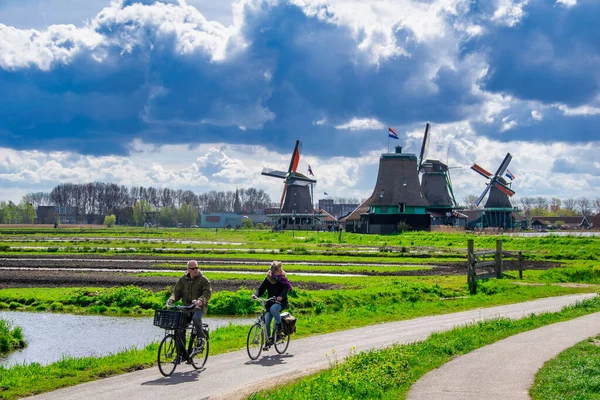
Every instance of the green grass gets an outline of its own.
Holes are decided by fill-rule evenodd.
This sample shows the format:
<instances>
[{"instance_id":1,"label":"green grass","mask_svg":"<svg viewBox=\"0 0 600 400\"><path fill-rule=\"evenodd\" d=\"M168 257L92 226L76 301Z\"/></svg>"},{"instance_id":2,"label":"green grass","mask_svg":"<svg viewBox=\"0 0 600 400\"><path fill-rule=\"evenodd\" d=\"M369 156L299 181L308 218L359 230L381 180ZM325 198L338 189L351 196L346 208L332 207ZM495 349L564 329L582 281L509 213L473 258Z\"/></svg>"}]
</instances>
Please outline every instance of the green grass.
<instances>
[{"instance_id":1,"label":"green grass","mask_svg":"<svg viewBox=\"0 0 600 400\"><path fill-rule=\"evenodd\" d=\"M6 321L0 318L0 355L3 355L11 351L25 347L26 343L23 336L22 331L20 327L13 327Z\"/></svg>"},{"instance_id":2,"label":"green grass","mask_svg":"<svg viewBox=\"0 0 600 400\"><path fill-rule=\"evenodd\" d=\"M599 261L600 237L555 236L537 237L525 237L498 235L474 235L470 233L416 232L388 235L367 235L343 233L341 243L336 233L302 232L297 235L287 232L273 233L269 231L242 230L234 231L220 230L217 235L213 230L201 229L165 229L119 228L112 229L1 229L0 236L5 240L0 242L1 254L48 254L47 250L11 248L14 246L52 246L51 254L102 253L107 255L120 254L142 254L172 256L183 256L190 254L215 257L248 256L258 259L268 259L276 255L278 259L288 260L299 257L317 257L358 256L368 260L398 258L405 256L425 256L439 258L464 256L467 239L474 239L476 249L495 249L495 240L502 238L504 250L515 251L522 250L527 259L568 261L573 260ZM183 239L201 241L216 241L224 243L173 243ZM63 243L51 242L46 239L57 237L73 240ZM159 242L143 242L130 240L134 238L155 239ZM375 253L366 254L358 253L368 249L376 249ZM274 254L258 254L259 249ZM111 247L123 247L123 250L110 250ZM220 248L219 252L212 252L209 248ZM177 251L170 251L166 248L177 248ZM235 251L231 249L240 247L241 251Z\"/></svg>"},{"instance_id":3,"label":"green grass","mask_svg":"<svg viewBox=\"0 0 600 400\"><path fill-rule=\"evenodd\" d=\"M419 300L413 297L413 301L399 297L403 289L409 298L420 286L403 286L394 295L380 296L370 302L358 301L355 297L336 294L325 303L316 303L310 313L294 312L298 317L296 338L337 331L379 323L410 319L430 315L436 315L473 309L484 306L492 306L557 295L580 292L579 289L562 288L550 286L538 287L519 287L506 283L510 296L504 291L489 290L492 294L481 293L474 296L452 300ZM101 358L69 359L43 367L37 364L4 368L0 367L0 398L10 399L56 389L62 387L146 367L153 365L156 355L156 345L140 350L131 349L127 353ZM244 348L248 326L230 326L217 329L211 333L211 355ZM248 299L250 292L240 293L241 298ZM292 308L301 311L301 307L292 303ZM389 289L382 289L381 293L385 293ZM321 309L318 304L324 304Z\"/></svg>"},{"instance_id":4,"label":"green grass","mask_svg":"<svg viewBox=\"0 0 600 400\"><path fill-rule=\"evenodd\" d=\"M446 332L433 334L426 341L400 346L396 345L382 350L374 350L352 355L342 362L336 359L334 352L329 356L331 368L272 390L263 391L250 396L251 399L390 399L405 398L412 384L429 371L439 367L456 357L510 336L546 325L575 318L584 315L600 311L600 299L596 298L563 309L557 313L547 313L518 320L502 319L481 322ZM574 357L570 366L577 370L573 375L579 375L584 372L592 374L585 384L590 392L597 396L600 373L600 347L589 353L595 357L588 362L579 358L588 354L579 353L579 357ZM545 392L538 399L561 398L591 399L599 397L548 397ZM586 365L587 369L581 371L581 365ZM581 386L571 386L575 389Z\"/></svg>"},{"instance_id":5,"label":"green grass","mask_svg":"<svg viewBox=\"0 0 600 400\"><path fill-rule=\"evenodd\" d=\"M583 341L571 348L564 351L552 360L547 362L538 372L533 385L530 390L530 394L533 400L564 400L568 399L577 400L587 400L600 399L600 336Z\"/></svg>"}]
</instances>

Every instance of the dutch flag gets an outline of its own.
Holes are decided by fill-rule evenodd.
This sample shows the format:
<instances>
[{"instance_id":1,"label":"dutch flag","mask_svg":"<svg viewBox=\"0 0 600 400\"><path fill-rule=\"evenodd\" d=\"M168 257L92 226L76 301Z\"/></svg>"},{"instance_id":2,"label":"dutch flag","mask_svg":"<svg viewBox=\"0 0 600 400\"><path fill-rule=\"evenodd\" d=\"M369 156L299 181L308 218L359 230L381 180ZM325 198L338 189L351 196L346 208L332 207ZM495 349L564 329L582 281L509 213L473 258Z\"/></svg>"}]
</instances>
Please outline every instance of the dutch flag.
<instances>
[{"instance_id":1,"label":"dutch flag","mask_svg":"<svg viewBox=\"0 0 600 400\"><path fill-rule=\"evenodd\" d=\"M394 128L389 127L388 130L388 136L391 138L395 139L399 139L399 138Z\"/></svg>"},{"instance_id":2,"label":"dutch flag","mask_svg":"<svg viewBox=\"0 0 600 400\"><path fill-rule=\"evenodd\" d=\"M308 172L311 176L315 176L314 175L310 166L309 164L308 167Z\"/></svg>"},{"instance_id":3,"label":"dutch flag","mask_svg":"<svg viewBox=\"0 0 600 400\"><path fill-rule=\"evenodd\" d=\"M507 169L505 174L510 180L514 180L515 178L515 176Z\"/></svg>"}]
</instances>

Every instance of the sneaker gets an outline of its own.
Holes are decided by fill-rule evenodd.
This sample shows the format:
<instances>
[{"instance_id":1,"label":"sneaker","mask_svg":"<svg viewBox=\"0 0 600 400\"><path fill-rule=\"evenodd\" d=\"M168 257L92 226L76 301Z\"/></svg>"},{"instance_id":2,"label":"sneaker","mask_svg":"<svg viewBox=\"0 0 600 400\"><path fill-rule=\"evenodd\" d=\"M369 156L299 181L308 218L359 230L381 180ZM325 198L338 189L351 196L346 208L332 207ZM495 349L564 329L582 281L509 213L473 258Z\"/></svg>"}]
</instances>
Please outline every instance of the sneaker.
<instances>
[{"instance_id":1,"label":"sneaker","mask_svg":"<svg viewBox=\"0 0 600 400\"><path fill-rule=\"evenodd\" d=\"M202 352L204 348L204 339L200 338L197 342L197 346L195 348L195 352L198 353L202 353Z\"/></svg>"},{"instance_id":2,"label":"sneaker","mask_svg":"<svg viewBox=\"0 0 600 400\"><path fill-rule=\"evenodd\" d=\"M273 344L273 341L271 337L267 338L266 343L263 349L264 351L268 351Z\"/></svg>"}]
</instances>

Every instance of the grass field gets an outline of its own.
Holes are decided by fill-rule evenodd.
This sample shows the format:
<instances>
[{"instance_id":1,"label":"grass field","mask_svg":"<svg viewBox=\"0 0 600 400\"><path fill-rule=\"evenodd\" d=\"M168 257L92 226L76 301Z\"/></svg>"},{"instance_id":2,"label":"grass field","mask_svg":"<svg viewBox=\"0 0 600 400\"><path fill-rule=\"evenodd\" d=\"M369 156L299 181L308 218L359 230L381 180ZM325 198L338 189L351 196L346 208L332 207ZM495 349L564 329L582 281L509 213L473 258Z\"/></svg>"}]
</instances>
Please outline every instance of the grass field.
<instances>
[{"instance_id":1,"label":"grass field","mask_svg":"<svg viewBox=\"0 0 600 400\"><path fill-rule=\"evenodd\" d=\"M307 232L238 231L190 229L95 228L55 229L39 228L21 229L2 227L0 231L0 256L12 260L27 257L63 257L68 261L85 255L112 259L150 257L152 266L173 272L142 272L137 276L171 276L174 283L184 268L186 259L209 260L200 268L222 270L206 273L211 281L232 280L241 282L238 290L216 292L210 303L209 314L246 315L256 313L256 305L248 300L253 288L242 283L262 279L262 275L247 275L242 271L265 271L269 261L274 259L283 260L293 283L312 282L324 285L322 290L295 289L290 296L290 309L298 318L299 337L385 322L511 303L558 295L598 291L600 280L600 237L540 237L488 236L463 233L413 232L389 236ZM163 304L169 291L154 292L134 286L114 287L12 288L0 289L0 308L17 310L120 315L149 315ZM0 398L10 398L44 391L153 364L156 348L151 346L143 350L134 350L112 357L83 360L66 360L58 365L43 367L37 365L0 368ZM394 273L405 271L429 270L435 265L466 264L466 241L473 238L477 249L493 249L497 239L502 239L504 250L522 251L528 261L542 261L557 268L542 270L526 270L522 282L513 271L506 279L481 281L477 295L469 295L465 275L357 276L333 276L299 275L316 271L332 273ZM245 327L229 327L215 331L211 338L211 354L243 348ZM345 394L332 387L335 374L351 374L336 365L327 376L316 381L330 390L334 398ZM366 374L379 374L381 355L356 355L374 366ZM221 259L244 260L245 264L209 263ZM421 347L404 347L392 351L420 353ZM403 383L390 392L401 395L409 383ZM424 371L443 361L443 357L418 369ZM518 325L501 330L508 335L519 329ZM33 381L40 381L39 386L28 388ZM278 398L279 394L268 393L263 396ZM362 263L381 263L385 265L359 265ZM230 274L224 270L241 271Z\"/></svg>"}]
</instances>

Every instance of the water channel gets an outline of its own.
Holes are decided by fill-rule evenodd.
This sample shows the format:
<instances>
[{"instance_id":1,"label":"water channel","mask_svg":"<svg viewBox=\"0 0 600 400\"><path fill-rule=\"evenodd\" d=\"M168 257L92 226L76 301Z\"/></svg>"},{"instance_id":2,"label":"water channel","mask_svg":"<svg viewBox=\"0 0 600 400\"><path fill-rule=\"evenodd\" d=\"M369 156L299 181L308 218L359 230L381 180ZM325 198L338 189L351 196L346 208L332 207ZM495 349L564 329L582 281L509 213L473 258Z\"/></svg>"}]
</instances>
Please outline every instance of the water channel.
<instances>
[{"instance_id":1,"label":"water channel","mask_svg":"<svg viewBox=\"0 0 600 400\"><path fill-rule=\"evenodd\" d=\"M164 334L164 330L153 325L153 319L149 317L115 317L80 315L26 312L2 311L0 315L0 319L5 319L13 326L20 326L28 346L23 350L10 353L5 357L0 357L0 364L5 367L17 364L28 364L34 362L44 365L61 360L64 356L73 357L102 356L132 348L142 348L151 343L160 340ZM251 324L255 318L206 317L203 321L209 324L211 330L230 324Z\"/></svg>"}]
</instances>

